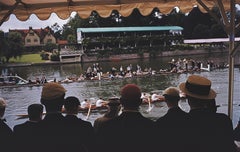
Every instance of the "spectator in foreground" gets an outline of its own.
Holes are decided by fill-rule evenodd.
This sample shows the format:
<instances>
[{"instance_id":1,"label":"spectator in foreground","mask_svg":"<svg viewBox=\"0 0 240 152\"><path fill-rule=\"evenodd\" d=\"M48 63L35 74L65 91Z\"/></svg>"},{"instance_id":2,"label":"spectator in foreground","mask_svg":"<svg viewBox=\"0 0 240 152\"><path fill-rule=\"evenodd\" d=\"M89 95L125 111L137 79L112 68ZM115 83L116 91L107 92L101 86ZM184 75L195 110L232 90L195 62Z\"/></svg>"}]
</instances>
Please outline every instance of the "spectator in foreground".
<instances>
[{"instance_id":1,"label":"spectator in foreground","mask_svg":"<svg viewBox=\"0 0 240 152\"><path fill-rule=\"evenodd\" d=\"M240 120L239 120L237 125L234 129L234 140L236 141L240 141Z\"/></svg>"},{"instance_id":2,"label":"spectator in foreground","mask_svg":"<svg viewBox=\"0 0 240 152\"><path fill-rule=\"evenodd\" d=\"M234 129L234 138L236 146L237 152L240 152L240 120L239 120L236 127Z\"/></svg>"},{"instance_id":3,"label":"spectator in foreground","mask_svg":"<svg viewBox=\"0 0 240 152\"><path fill-rule=\"evenodd\" d=\"M7 151L5 152L10 151L10 152L12 151L12 147L11 144L13 141L13 134L12 130L5 122L6 120L2 117L4 116L7 105L5 99L1 98L0 99L0 137L1 135L0 140L0 145L1 143L0 151Z\"/></svg>"},{"instance_id":4,"label":"spectator in foreground","mask_svg":"<svg viewBox=\"0 0 240 152\"><path fill-rule=\"evenodd\" d=\"M63 116L61 112L64 104L64 99L66 91L64 87L61 84L53 82L48 82L50 83L45 83L42 88L41 97L40 101L44 105L46 110L46 114L44 118L39 124L39 145L37 150L41 152L65 152L69 150L72 146L76 146L72 143L75 143L75 138L69 138L70 135L75 136L72 132L67 129L70 128L66 125L66 121L64 116ZM81 146L83 145L78 145L78 151L81 152L85 152L85 149Z\"/></svg>"},{"instance_id":5,"label":"spectator in foreground","mask_svg":"<svg viewBox=\"0 0 240 152\"><path fill-rule=\"evenodd\" d=\"M135 151L138 152L142 152L151 151L153 147L152 139L154 134L153 129L154 124L152 120L144 117L139 111L139 107L142 102L141 97L141 90L137 85L133 84L128 84L121 88L120 95L121 95L120 102L123 107L123 110L121 114L107 122L102 128L99 135L102 137L101 142L99 146L103 146L99 151L105 151L112 152L110 151L120 152L124 151L125 152L131 152ZM106 148L105 146L106 142L108 144Z\"/></svg>"},{"instance_id":6,"label":"spectator in foreground","mask_svg":"<svg viewBox=\"0 0 240 152\"><path fill-rule=\"evenodd\" d=\"M161 145L161 150L159 151L170 152L174 152L178 151L183 152L187 150L186 148L188 148L187 145L188 136L186 134L188 126L189 127L188 123L189 121L189 115L178 106L180 99L179 91L178 88L174 87L170 87L166 89L165 89L163 93L164 98L165 96L165 101L168 107L168 110L166 114L158 119L157 120L155 124L156 126L156 132L158 140Z\"/></svg>"},{"instance_id":7,"label":"spectator in foreground","mask_svg":"<svg viewBox=\"0 0 240 152\"><path fill-rule=\"evenodd\" d=\"M211 87L211 81L204 77L196 75L190 75L187 79L187 81L179 85L180 90L185 93L190 107L189 115L190 117L190 125L188 133L191 136L189 142L189 150L197 152L230 152L234 152L236 149L233 138L233 131L232 120L225 114L220 113L216 113L215 110L210 110L209 106L214 100L217 94Z\"/></svg>"},{"instance_id":8,"label":"spectator in foreground","mask_svg":"<svg viewBox=\"0 0 240 152\"><path fill-rule=\"evenodd\" d=\"M108 112L101 117L97 118L94 122L94 126L95 132L99 132L97 131L108 121L118 116L120 109L120 102L119 98L110 98L107 104Z\"/></svg>"},{"instance_id":9,"label":"spectator in foreground","mask_svg":"<svg viewBox=\"0 0 240 152\"><path fill-rule=\"evenodd\" d=\"M81 146L80 145L88 152L93 152L96 147L95 143L95 139L94 130L92 124L89 122L81 119L77 117L80 104L80 102L78 98L73 96L70 96L66 98L64 103L64 107L66 111L66 117L65 115L66 122L65 124L67 128L66 130L69 137L66 138L66 140L71 139L71 147L68 148L68 151L75 152L81 151L80 150Z\"/></svg>"},{"instance_id":10,"label":"spectator in foreground","mask_svg":"<svg viewBox=\"0 0 240 152\"><path fill-rule=\"evenodd\" d=\"M42 120L43 112L43 105L39 104L33 104L29 105L27 110L28 112L29 120L28 120L21 124L15 125L13 129L16 145L18 150L21 151L31 152L36 146L36 144L39 144L35 141L37 141L36 136L37 138L38 128L38 122Z\"/></svg>"}]
</instances>

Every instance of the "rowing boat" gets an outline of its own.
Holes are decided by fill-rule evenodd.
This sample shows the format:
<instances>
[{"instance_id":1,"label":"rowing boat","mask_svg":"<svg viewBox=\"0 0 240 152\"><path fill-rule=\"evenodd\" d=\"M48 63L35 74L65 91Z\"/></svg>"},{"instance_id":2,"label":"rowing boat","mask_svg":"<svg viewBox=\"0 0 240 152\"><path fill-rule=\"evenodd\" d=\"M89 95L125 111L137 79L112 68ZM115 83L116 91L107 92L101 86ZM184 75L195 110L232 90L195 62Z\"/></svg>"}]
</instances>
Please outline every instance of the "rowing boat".
<instances>
[{"instance_id":1,"label":"rowing boat","mask_svg":"<svg viewBox=\"0 0 240 152\"><path fill-rule=\"evenodd\" d=\"M6 86L19 85L23 85L28 84L28 81L24 79L19 76L15 75L15 76L10 75L8 76L1 76L0 79L0 86Z\"/></svg>"},{"instance_id":2,"label":"rowing boat","mask_svg":"<svg viewBox=\"0 0 240 152\"><path fill-rule=\"evenodd\" d=\"M101 112L105 112L103 113L107 112L107 106L97 107L93 105L91 107L91 111L92 113ZM17 120L20 119L24 119L28 118L28 114L17 114L16 117L17 115ZM89 109L90 108L83 108L79 107L79 113L88 113ZM66 112L64 108L62 110L63 115L64 114L66 113ZM43 115L47 114L45 113L47 112L43 112Z\"/></svg>"}]
</instances>

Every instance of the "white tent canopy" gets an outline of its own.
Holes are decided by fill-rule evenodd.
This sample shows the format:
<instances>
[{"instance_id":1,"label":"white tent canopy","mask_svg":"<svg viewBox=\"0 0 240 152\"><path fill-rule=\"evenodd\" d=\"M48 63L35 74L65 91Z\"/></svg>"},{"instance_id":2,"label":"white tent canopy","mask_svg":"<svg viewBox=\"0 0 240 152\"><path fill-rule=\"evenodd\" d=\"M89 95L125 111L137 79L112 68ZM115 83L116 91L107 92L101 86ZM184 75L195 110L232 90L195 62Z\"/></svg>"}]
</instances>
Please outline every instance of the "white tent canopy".
<instances>
[{"instance_id":1,"label":"white tent canopy","mask_svg":"<svg viewBox=\"0 0 240 152\"><path fill-rule=\"evenodd\" d=\"M212 7L217 6L220 10L222 18L222 22L227 33L229 37L229 86L228 93L229 91L228 114L232 119L233 84L234 74L233 70L234 66L234 55L237 49L234 48L235 36L235 29L239 25L235 26L235 4L240 4L240 0L0 0L0 25L9 18L10 14L15 14L18 19L23 21L27 20L31 14L37 15L40 20L44 20L48 19L53 12L57 14L61 19L65 19L69 17L72 12L77 12L81 18L88 18L92 11L97 11L101 17L108 17L112 12L112 10L117 10L122 16L126 16L130 15L134 8L138 8L142 15L147 15L151 13L154 8L158 8L161 12L165 14L170 12L174 7L178 7L183 12L189 12L196 4L203 11L210 13L214 18L214 16L210 11ZM225 12L230 11L230 21Z\"/></svg>"}]
</instances>

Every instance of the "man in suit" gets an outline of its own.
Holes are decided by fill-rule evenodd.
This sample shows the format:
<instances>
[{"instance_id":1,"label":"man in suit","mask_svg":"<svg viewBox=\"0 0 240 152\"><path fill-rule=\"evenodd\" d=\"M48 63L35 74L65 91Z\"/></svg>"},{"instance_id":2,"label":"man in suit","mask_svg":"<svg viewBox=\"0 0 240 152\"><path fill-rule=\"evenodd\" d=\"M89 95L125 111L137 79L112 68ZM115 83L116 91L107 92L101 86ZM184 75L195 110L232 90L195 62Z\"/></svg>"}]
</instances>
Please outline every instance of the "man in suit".
<instances>
[{"instance_id":1,"label":"man in suit","mask_svg":"<svg viewBox=\"0 0 240 152\"><path fill-rule=\"evenodd\" d=\"M133 84L127 84L121 88L120 95L121 93L120 102L123 107L122 113L118 116L112 119L106 123L101 129L99 133L102 138L103 145L108 145L102 147L101 151L103 150L108 152L112 151L119 152L131 152L135 151L138 152L142 152L151 151L153 147L152 144L153 129L154 125L153 121L149 119L144 117L139 111L139 107L142 102L141 97L141 90L137 85Z\"/></svg>"},{"instance_id":2,"label":"man in suit","mask_svg":"<svg viewBox=\"0 0 240 152\"><path fill-rule=\"evenodd\" d=\"M80 104L80 102L78 98L73 96L70 96L65 99L64 106L66 112L65 121L67 122L65 122L67 133L70 136L65 139L66 140L71 139L71 147L69 147L68 151L75 152L81 151L80 150L80 146L78 145L82 145L86 151L91 152L93 152L96 147L95 143L96 141L95 140L94 129L91 123L87 121L81 119L77 117Z\"/></svg>"},{"instance_id":3,"label":"man in suit","mask_svg":"<svg viewBox=\"0 0 240 152\"><path fill-rule=\"evenodd\" d=\"M42 120L43 112L43 105L39 104L32 104L28 106L28 112L29 120L21 124L15 125L13 129L16 145L19 151L24 151L29 152L33 150L36 146L35 144L39 144L34 139L36 136L38 132L38 122Z\"/></svg>"},{"instance_id":4,"label":"man in suit","mask_svg":"<svg viewBox=\"0 0 240 152\"><path fill-rule=\"evenodd\" d=\"M114 118L118 116L121 108L120 103L120 99L115 97L108 99L107 107L108 109L107 113L106 113L101 117L97 118L94 122L94 129L97 134L98 132L98 130L101 129L102 125L103 127L105 123Z\"/></svg>"},{"instance_id":5,"label":"man in suit","mask_svg":"<svg viewBox=\"0 0 240 152\"><path fill-rule=\"evenodd\" d=\"M13 141L13 134L12 130L5 122L6 120L2 117L4 116L7 105L5 99L1 98L0 99L0 137L1 135L0 140L1 145L0 147L0 151L7 151L11 152L12 151L12 147L11 144Z\"/></svg>"},{"instance_id":6,"label":"man in suit","mask_svg":"<svg viewBox=\"0 0 240 152\"><path fill-rule=\"evenodd\" d=\"M233 129L232 120L225 114L221 113L217 113L215 107L216 107L215 98L217 94L211 87L211 81L204 77L197 75L190 75L187 79L187 81L179 85L180 90L186 95L190 109L189 113L190 119L188 134L191 140L188 140L188 146L190 151L201 152L234 152L236 147L234 143L233 136Z\"/></svg>"},{"instance_id":7,"label":"man in suit","mask_svg":"<svg viewBox=\"0 0 240 152\"><path fill-rule=\"evenodd\" d=\"M178 88L174 87L168 87L168 88L164 90L163 95L165 99L165 101L168 107L168 110L166 114L158 119L157 120L155 124L156 129L155 132L157 135L156 139L157 138L159 142L161 149L161 151L167 152L186 151L188 147L186 146L187 144L188 137L186 134L188 126L189 127L188 123L189 121L189 115L178 106L180 99L179 91Z\"/></svg>"},{"instance_id":8,"label":"man in suit","mask_svg":"<svg viewBox=\"0 0 240 152\"><path fill-rule=\"evenodd\" d=\"M42 121L39 122L39 129L38 133L39 145L37 149L35 148L36 151L43 152L65 152L72 148L72 147L77 145L74 144L76 139L74 138L69 138L71 135L74 136L76 135L72 132L68 130L70 128L65 124L67 123L65 118L62 113L62 109L65 101L64 97L65 97L66 90L61 84L54 82L48 82L50 83L45 83L42 88L41 97L40 102L44 105L46 110L46 114ZM81 152L85 152L85 150L82 145L78 145L78 151Z\"/></svg>"}]
</instances>

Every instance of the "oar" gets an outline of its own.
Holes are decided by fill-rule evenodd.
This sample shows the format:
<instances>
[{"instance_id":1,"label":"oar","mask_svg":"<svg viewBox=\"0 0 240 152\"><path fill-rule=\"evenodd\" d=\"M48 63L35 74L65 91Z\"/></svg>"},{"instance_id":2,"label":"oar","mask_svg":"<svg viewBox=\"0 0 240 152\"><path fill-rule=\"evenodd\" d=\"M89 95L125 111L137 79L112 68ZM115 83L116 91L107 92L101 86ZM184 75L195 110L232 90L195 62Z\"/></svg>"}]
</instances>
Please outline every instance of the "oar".
<instances>
[{"instance_id":1,"label":"oar","mask_svg":"<svg viewBox=\"0 0 240 152\"><path fill-rule=\"evenodd\" d=\"M29 118L29 115L27 114L19 114L17 115L18 119L17 117L16 120ZM47 112L43 112L43 115L47 114L45 113Z\"/></svg>"},{"instance_id":2,"label":"oar","mask_svg":"<svg viewBox=\"0 0 240 152\"><path fill-rule=\"evenodd\" d=\"M85 119L86 120L89 118L91 110L91 105L90 103L87 115Z\"/></svg>"},{"instance_id":3,"label":"oar","mask_svg":"<svg viewBox=\"0 0 240 152\"><path fill-rule=\"evenodd\" d=\"M149 113L153 108L153 106L151 104L151 98L149 96L148 101L148 107L147 112Z\"/></svg>"},{"instance_id":4,"label":"oar","mask_svg":"<svg viewBox=\"0 0 240 152\"><path fill-rule=\"evenodd\" d=\"M119 111L118 114L119 115L121 115L123 111L123 107L121 106Z\"/></svg>"}]
</instances>

